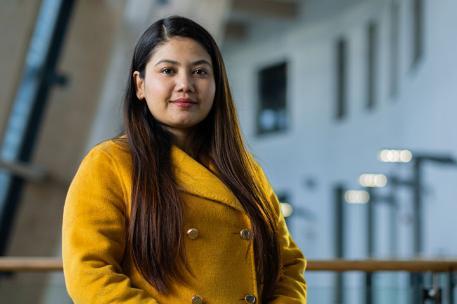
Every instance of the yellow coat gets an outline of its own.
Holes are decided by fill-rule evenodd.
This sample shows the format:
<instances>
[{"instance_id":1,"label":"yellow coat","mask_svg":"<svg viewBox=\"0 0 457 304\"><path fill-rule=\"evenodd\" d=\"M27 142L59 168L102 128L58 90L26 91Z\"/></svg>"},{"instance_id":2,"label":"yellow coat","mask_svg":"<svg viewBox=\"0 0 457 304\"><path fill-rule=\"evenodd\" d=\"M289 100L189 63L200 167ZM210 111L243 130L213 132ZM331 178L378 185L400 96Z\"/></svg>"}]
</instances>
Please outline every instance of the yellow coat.
<instances>
[{"instance_id":1,"label":"yellow coat","mask_svg":"<svg viewBox=\"0 0 457 304\"><path fill-rule=\"evenodd\" d=\"M232 192L210 171L177 147L172 147L172 159L177 180L182 189L184 208L184 228L186 254L191 269L195 275L185 286L174 282L175 293L168 296L159 293L147 282L133 265L131 258L126 255L126 223L130 214L131 181L131 159L127 147L116 141L107 141L97 146L84 158L69 189L65 203L63 223L63 260L66 285L69 294L76 304L113 303L139 303L143 304L192 303L219 304L246 303L246 295L255 296L255 303L260 303L255 269L252 239L242 237L240 231L251 228L249 218ZM305 259L291 238L281 214L277 219L282 260L282 276L274 291L275 299L272 303L291 304L306 303L306 285L303 275L305 268ZM256 174L258 181L271 199L277 214L280 214L278 201L260 167Z\"/></svg>"}]
</instances>

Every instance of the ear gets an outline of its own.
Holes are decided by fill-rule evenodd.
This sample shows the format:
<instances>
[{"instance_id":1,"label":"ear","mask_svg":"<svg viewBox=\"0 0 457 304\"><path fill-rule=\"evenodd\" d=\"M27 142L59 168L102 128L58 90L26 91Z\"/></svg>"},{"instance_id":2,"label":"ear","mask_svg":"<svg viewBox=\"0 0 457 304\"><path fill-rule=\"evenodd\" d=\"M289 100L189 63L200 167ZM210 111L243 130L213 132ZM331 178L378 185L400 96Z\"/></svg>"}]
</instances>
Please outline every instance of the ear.
<instances>
[{"instance_id":1,"label":"ear","mask_svg":"<svg viewBox=\"0 0 457 304\"><path fill-rule=\"evenodd\" d=\"M143 79L138 71L135 71L132 76L134 81L135 87L136 95L139 100L143 100L145 96L144 93L144 79Z\"/></svg>"}]
</instances>

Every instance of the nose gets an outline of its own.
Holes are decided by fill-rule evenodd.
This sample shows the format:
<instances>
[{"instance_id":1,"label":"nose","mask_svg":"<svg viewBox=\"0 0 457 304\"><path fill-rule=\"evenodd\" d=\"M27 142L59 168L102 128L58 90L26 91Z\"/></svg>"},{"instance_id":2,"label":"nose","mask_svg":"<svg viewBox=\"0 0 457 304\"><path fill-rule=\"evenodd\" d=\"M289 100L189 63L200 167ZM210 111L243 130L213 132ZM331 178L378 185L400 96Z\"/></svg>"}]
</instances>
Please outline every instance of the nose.
<instances>
[{"instance_id":1,"label":"nose","mask_svg":"<svg viewBox=\"0 0 457 304\"><path fill-rule=\"evenodd\" d=\"M177 78L177 91L180 92L194 92L195 90L195 86L193 77L186 72L183 72L179 74Z\"/></svg>"}]
</instances>

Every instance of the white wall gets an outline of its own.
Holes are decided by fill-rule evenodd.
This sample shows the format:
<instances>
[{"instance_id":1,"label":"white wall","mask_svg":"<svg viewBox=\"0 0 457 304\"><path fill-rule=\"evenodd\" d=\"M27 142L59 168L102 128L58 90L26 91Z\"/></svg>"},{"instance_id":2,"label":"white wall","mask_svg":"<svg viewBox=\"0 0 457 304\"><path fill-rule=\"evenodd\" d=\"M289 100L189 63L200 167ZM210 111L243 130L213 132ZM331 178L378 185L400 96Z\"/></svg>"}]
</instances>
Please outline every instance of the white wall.
<instances>
[{"instance_id":1,"label":"white wall","mask_svg":"<svg viewBox=\"0 0 457 304\"><path fill-rule=\"evenodd\" d=\"M300 218L292 219L292 231L294 237L309 259L325 259L334 257L333 195L332 186L341 181L349 187L357 187L357 177L364 172L396 173L407 178L411 172L410 166L387 165L377 161L377 150L386 147L402 147L420 151L450 153L457 157L457 142L455 116L457 108L457 40L455 34L457 2L452 0L433 1L425 0L425 57L415 68L411 70L411 0L400 0L400 68L399 95L393 99L389 97L390 0L364 1L328 18L311 24L304 22L292 27L288 31L255 37L260 28L252 31L254 36L239 47L231 46L223 51L242 126L249 146L260 161L276 190L290 192L292 204L311 210L317 217L311 222ZM426 190L424 212L424 255L428 257L457 256L457 239L454 234L456 230L457 196L457 167L451 168L435 165L427 165L425 171ZM260 68L284 59L288 61L288 109L290 116L290 129L284 133L261 137L255 137L255 117L257 102L257 72ZM389 231L388 208L377 205L378 225L378 241L376 252L378 257L396 256L406 258L412 255L411 195L409 191L400 191L401 203L396 221L398 243L392 249ZM349 113L343 122L334 121L334 65L335 41L341 34L349 41ZM369 113L365 108L366 50L366 26L370 19L377 20L380 39L378 63L378 101L375 109ZM365 206L348 206L347 244L346 257L351 258L365 258ZM309 274L313 279L310 285L331 286L330 276ZM313 177L318 184L314 190L305 188L305 179ZM348 275L348 284L357 283L357 277ZM320 303L328 302L323 298L319 298ZM319 287L317 293L323 293Z\"/></svg>"}]
</instances>

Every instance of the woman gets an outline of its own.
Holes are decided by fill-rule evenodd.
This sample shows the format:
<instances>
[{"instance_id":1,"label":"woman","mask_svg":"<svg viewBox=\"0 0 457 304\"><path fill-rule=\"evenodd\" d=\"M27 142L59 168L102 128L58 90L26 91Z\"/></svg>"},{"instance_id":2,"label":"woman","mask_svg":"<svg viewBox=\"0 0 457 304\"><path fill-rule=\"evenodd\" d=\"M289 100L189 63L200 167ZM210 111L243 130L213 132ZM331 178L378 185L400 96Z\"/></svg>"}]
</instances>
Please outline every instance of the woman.
<instances>
[{"instance_id":1,"label":"woman","mask_svg":"<svg viewBox=\"0 0 457 304\"><path fill-rule=\"evenodd\" d=\"M141 37L134 52L124 106L125 134L96 146L84 159L69 189L65 205L63 224L63 257L65 278L68 291L75 303L221 303L306 303L306 286L303 276L306 260L291 238L279 209L279 203L263 172L246 150L243 144L221 54L214 40L206 30L191 20L176 16L160 20L150 26Z\"/></svg>"}]
</instances>

